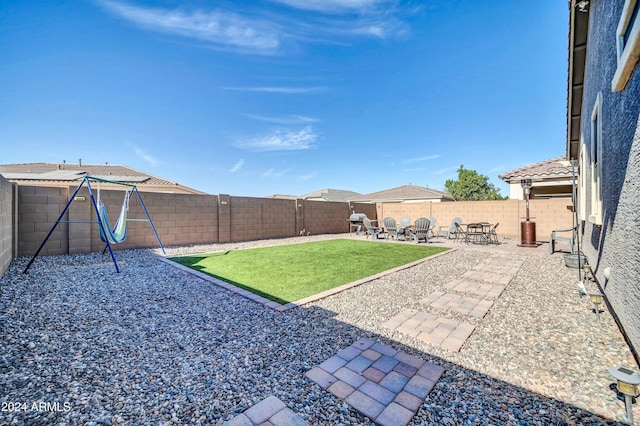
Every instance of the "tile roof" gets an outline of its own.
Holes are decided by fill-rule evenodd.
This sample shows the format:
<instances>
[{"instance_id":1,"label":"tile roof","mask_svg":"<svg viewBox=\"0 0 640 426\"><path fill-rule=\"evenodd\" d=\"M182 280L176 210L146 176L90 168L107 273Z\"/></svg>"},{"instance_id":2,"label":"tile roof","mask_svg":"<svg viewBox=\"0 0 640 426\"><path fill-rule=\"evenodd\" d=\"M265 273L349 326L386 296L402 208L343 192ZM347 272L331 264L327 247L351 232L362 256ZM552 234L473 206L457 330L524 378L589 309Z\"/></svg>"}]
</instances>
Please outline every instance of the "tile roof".
<instances>
[{"instance_id":1,"label":"tile roof","mask_svg":"<svg viewBox=\"0 0 640 426\"><path fill-rule=\"evenodd\" d=\"M0 165L0 172L5 178L13 181L30 182L69 182L76 181L87 175L104 179L138 185L141 189L145 187L154 187L158 188L167 187L189 193L203 193L197 190L180 185L178 183L121 165L99 164L101 165L66 163L25 163L21 164L8 164Z\"/></svg>"},{"instance_id":2,"label":"tile roof","mask_svg":"<svg viewBox=\"0 0 640 426\"><path fill-rule=\"evenodd\" d=\"M559 157L547 160L510 171L500 175L499 178L508 182L512 180L531 179L545 179L570 178L572 175L571 165L564 165L560 162L566 162L566 157L564 156Z\"/></svg>"},{"instance_id":3,"label":"tile roof","mask_svg":"<svg viewBox=\"0 0 640 426\"><path fill-rule=\"evenodd\" d=\"M365 201L370 202L393 201L418 200L454 200L448 193L424 187L416 186L410 184L359 196L351 197L348 201Z\"/></svg>"}]
</instances>

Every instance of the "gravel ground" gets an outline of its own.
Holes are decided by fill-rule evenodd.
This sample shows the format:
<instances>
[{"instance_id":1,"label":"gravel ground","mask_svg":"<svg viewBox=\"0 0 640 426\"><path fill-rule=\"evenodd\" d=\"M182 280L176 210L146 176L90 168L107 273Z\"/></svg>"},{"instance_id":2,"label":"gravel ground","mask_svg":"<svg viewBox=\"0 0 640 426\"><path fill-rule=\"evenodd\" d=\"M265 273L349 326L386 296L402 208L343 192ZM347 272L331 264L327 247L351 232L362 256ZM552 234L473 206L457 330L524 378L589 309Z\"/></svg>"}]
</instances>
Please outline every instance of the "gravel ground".
<instances>
[{"instance_id":1,"label":"gravel ground","mask_svg":"<svg viewBox=\"0 0 640 426\"><path fill-rule=\"evenodd\" d=\"M117 251L122 272L117 275L107 254L73 255L38 258L26 276L20 273L29 259L16 259L1 281L0 297L0 425L220 424L272 394L311 424L370 424L363 416L304 377L304 373L359 338L369 337L444 367L446 371L410 424L512 424L535 425L560 424L614 424L624 418L624 406L609 388L608 368L618 364L637 367L610 314L604 311L598 324L588 299L577 297L577 270L565 268L561 255L548 256L545 248L520 249L511 241L487 248L454 244L455 251L286 313L278 313L158 261L154 250ZM501 252L509 253L503 260L517 258L525 263L483 320L440 311L436 313L475 324L476 329L459 353L447 352L380 326L404 308L426 309L418 301ZM230 250L339 237L362 238L338 235L167 249L169 255ZM633 415L640 418L636 404Z\"/></svg>"}]
</instances>

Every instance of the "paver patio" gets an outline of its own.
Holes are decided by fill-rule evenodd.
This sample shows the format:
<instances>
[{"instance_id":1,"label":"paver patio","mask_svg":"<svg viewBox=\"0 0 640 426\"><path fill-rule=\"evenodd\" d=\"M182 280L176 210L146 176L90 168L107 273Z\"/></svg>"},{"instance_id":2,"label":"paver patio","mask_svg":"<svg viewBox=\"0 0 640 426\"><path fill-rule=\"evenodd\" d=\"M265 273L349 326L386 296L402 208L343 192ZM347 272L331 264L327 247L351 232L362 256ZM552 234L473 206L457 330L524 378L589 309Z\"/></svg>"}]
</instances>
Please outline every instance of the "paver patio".
<instances>
[{"instance_id":1,"label":"paver patio","mask_svg":"<svg viewBox=\"0 0 640 426\"><path fill-rule=\"evenodd\" d=\"M328 391L380 425L386 426L405 425L410 422L431 390L444 372L444 368L369 339L362 338L306 373L307 377Z\"/></svg>"}]
</instances>

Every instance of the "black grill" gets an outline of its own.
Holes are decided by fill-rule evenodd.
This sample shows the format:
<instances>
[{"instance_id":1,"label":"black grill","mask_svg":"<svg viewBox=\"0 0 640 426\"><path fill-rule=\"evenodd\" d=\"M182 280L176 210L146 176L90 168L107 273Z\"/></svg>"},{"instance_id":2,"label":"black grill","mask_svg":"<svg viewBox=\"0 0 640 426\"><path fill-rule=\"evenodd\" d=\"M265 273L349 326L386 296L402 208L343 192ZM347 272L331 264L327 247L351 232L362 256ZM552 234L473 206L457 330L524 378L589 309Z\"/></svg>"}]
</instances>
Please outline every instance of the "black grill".
<instances>
[{"instance_id":1,"label":"black grill","mask_svg":"<svg viewBox=\"0 0 640 426\"><path fill-rule=\"evenodd\" d=\"M363 219L367 218L366 214L362 213L355 213L354 211L354 213L350 215L349 219L350 225L349 233L350 233L355 230L356 234L360 234L358 233L362 230L363 224Z\"/></svg>"},{"instance_id":2,"label":"black grill","mask_svg":"<svg viewBox=\"0 0 640 426\"><path fill-rule=\"evenodd\" d=\"M367 215L363 213L354 213L350 216L349 220L353 226L354 225L363 224L363 219L368 217L367 216Z\"/></svg>"}]
</instances>

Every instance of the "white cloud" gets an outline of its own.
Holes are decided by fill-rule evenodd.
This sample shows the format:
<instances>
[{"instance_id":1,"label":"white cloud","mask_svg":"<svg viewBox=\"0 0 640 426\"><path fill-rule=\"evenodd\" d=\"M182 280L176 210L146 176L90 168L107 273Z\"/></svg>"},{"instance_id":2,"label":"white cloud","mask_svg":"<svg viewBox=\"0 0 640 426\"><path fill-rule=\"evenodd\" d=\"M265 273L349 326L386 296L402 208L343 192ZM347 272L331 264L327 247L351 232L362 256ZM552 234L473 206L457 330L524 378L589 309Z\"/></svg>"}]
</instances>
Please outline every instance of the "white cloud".
<instances>
[{"instance_id":1,"label":"white cloud","mask_svg":"<svg viewBox=\"0 0 640 426\"><path fill-rule=\"evenodd\" d=\"M379 4L388 2L388 0L273 0L276 2L287 5L294 8L329 13L337 13L357 11L363 12L371 9L375 7Z\"/></svg>"},{"instance_id":2,"label":"white cloud","mask_svg":"<svg viewBox=\"0 0 640 426\"><path fill-rule=\"evenodd\" d=\"M454 166L456 167L451 167L442 169L432 172L433 175L441 175L449 173L453 171L458 170L459 166Z\"/></svg>"},{"instance_id":3,"label":"white cloud","mask_svg":"<svg viewBox=\"0 0 640 426\"><path fill-rule=\"evenodd\" d=\"M432 155L420 157L411 158L403 160L404 163L407 164L415 163L425 161L436 159L440 157L439 153L434 155Z\"/></svg>"},{"instance_id":4,"label":"white cloud","mask_svg":"<svg viewBox=\"0 0 640 426\"><path fill-rule=\"evenodd\" d=\"M240 159L239 161L235 163L233 167L229 170L229 172L234 173L238 171L243 167L244 163L244 159Z\"/></svg>"},{"instance_id":5,"label":"white cloud","mask_svg":"<svg viewBox=\"0 0 640 426\"><path fill-rule=\"evenodd\" d=\"M285 13L254 9L251 17L239 4L236 12L218 10L196 10L183 7L170 9L157 7L136 6L121 0L94 0L111 13L147 30L180 36L203 42L206 47L239 53L268 55L279 54L299 42L348 45L352 37L371 37L386 39L408 33L409 27L401 15L414 14L415 10L400 6L393 0L272 0L297 9L323 13L315 16L306 13L303 19L294 18ZM267 88L257 88L262 91L279 91L283 88ZM284 88L293 89L296 94L298 88ZM243 88L228 88L239 90Z\"/></svg>"},{"instance_id":6,"label":"white cloud","mask_svg":"<svg viewBox=\"0 0 640 426\"><path fill-rule=\"evenodd\" d=\"M273 123L278 124L297 124L319 122L320 120L316 118L297 115L286 116L278 117L273 117L263 116L251 114L244 114L248 117L258 121Z\"/></svg>"},{"instance_id":7,"label":"white cloud","mask_svg":"<svg viewBox=\"0 0 640 426\"><path fill-rule=\"evenodd\" d=\"M298 131L284 130L277 130L270 134L265 136L250 138L246 140L241 140L234 144L236 147L252 151L260 152L269 151L281 151L304 150L314 148L319 136L310 125Z\"/></svg>"},{"instance_id":8,"label":"white cloud","mask_svg":"<svg viewBox=\"0 0 640 426\"><path fill-rule=\"evenodd\" d=\"M304 180L309 180L314 178L317 176L317 172L315 171L311 172L310 172L304 175L299 176L299 179Z\"/></svg>"},{"instance_id":9,"label":"white cloud","mask_svg":"<svg viewBox=\"0 0 640 426\"><path fill-rule=\"evenodd\" d=\"M103 0L99 2L106 7L110 12L149 30L178 35L207 42L220 48L232 49L246 53L259 53L268 54L275 53L281 45L281 35L274 25L265 21L250 20L234 13L218 11L200 12L202 11L187 12L180 10L171 10L133 6L115 1Z\"/></svg>"},{"instance_id":10,"label":"white cloud","mask_svg":"<svg viewBox=\"0 0 640 426\"><path fill-rule=\"evenodd\" d=\"M300 94L315 93L327 90L323 87L221 87L221 89L226 90L240 91L259 92L273 93L292 94Z\"/></svg>"},{"instance_id":11,"label":"white cloud","mask_svg":"<svg viewBox=\"0 0 640 426\"><path fill-rule=\"evenodd\" d=\"M382 39L386 39L396 36L403 36L409 32L409 25L399 16L407 14L411 15L419 12L421 8L400 7L396 0L271 0L304 11L319 12L323 15L315 15L305 14L305 21L291 22L283 26L291 30L289 35L298 39L323 43L340 44L345 42L344 37L372 37Z\"/></svg>"},{"instance_id":12,"label":"white cloud","mask_svg":"<svg viewBox=\"0 0 640 426\"><path fill-rule=\"evenodd\" d=\"M291 169L277 170L273 168L270 168L262 174L262 177L269 178L279 177L284 175L288 173Z\"/></svg>"},{"instance_id":13,"label":"white cloud","mask_svg":"<svg viewBox=\"0 0 640 426\"><path fill-rule=\"evenodd\" d=\"M150 155L140 148L135 146L131 144L127 144L134 152L136 156L137 156L148 163L153 166L157 166L161 162L158 160L154 157Z\"/></svg>"}]
</instances>

